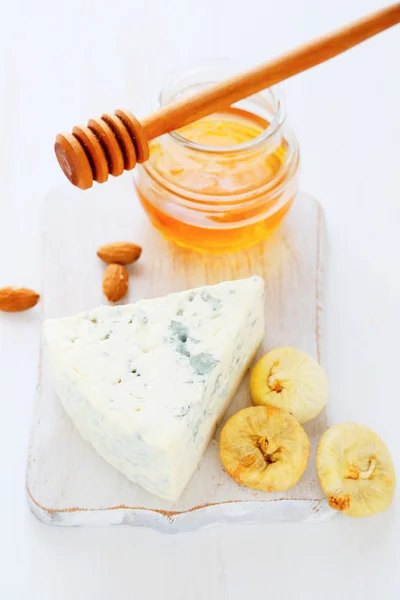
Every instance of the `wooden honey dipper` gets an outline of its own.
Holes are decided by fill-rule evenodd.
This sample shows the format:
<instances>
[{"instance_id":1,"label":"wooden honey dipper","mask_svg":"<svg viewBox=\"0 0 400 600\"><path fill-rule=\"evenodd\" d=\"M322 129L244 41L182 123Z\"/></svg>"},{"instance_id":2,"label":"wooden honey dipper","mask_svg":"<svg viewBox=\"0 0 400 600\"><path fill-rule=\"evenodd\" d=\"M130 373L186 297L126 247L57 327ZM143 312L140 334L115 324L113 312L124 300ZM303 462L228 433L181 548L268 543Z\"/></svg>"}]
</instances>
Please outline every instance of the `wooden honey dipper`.
<instances>
[{"instance_id":1,"label":"wooden honey dipper","mask_svg":"<svg viewBox=\"0 0 400 600\"><path fill-rule=\"evenodd\" d=\"M400 2L369 15L343 28L312 41L275 59L208 87L194 94L169 104L143 119L141 124L128 109L118 109L112 114L103 114L99 119L89 119L87 126L75 126L71 133L61 133L57 135L54 149L59 163L64 173L72 184L84 190L90 188L94 181L104 184L110 174L116 177L122 174L124 170L132 170L137 162L142 163L149 158L149 141L213 113L326 61L340 54L400 22Z\"/></svg>"}]
</instances>

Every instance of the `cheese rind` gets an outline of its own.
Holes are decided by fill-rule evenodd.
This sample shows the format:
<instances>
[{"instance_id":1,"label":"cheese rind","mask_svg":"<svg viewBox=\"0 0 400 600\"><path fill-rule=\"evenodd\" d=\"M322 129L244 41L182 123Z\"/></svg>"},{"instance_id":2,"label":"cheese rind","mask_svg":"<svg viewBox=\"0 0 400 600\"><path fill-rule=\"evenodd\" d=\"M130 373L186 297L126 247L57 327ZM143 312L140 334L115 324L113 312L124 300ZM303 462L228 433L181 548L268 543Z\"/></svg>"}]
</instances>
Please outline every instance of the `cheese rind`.
<instances>
[{"instance_id":1,"label":"cheese rind","mask_svg":"<svg viewBox=\"0 0 400 600\"><path fill-rule=\"evenodd\" d=\"M76 428L101 456L129 479L159 497L172 501L179 498L198 465L216 428L259 346L264 334L264 282L259 276L171 294L164 297L122 306L104 306L70 317L45 321L43 328L56 392Z\"/></svg>"}]
</instances>

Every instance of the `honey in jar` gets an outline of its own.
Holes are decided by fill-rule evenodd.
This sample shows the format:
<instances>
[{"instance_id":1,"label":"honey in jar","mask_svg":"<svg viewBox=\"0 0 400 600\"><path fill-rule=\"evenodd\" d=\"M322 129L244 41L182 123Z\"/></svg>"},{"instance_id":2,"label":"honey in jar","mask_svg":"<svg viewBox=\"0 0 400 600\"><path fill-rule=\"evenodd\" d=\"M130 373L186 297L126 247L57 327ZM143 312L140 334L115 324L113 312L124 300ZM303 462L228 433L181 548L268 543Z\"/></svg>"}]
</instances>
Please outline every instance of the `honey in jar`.
<instances>
[{"instance_id":1,"label":"honey in jar","mask_svg":"<svg viewBox=\"0 0 400 600\"><path fill-rule=\"evenodd\" d=\"M150 142L150 160L136 168L135 183L140 200L153 225L167 238L182 246L202 252L219 253L247 248L261 242L276 229L291 206L298 189L299 150L295 137L286 124L282 103L275 91L267 90L235 105L203 118ZM201 86L227 76L226 63L214 63L174 78L161 94L159 106Z\"/></svg>"}]
</instances>

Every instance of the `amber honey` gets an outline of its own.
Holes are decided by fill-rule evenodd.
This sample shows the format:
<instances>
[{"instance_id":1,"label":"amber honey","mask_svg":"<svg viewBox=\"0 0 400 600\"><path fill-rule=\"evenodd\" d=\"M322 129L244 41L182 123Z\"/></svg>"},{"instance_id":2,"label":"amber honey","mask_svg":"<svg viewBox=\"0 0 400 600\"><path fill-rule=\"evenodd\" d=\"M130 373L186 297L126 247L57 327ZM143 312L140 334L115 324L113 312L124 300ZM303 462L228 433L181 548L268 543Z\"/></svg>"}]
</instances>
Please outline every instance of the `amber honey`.
<instances>
[{"instance_id":1,"label":"amber honey","mask_svg":"<svg viewBox=\"0 0 400 600\"><path fill-rule=\"evenodd\" d=\"M153 141L150 147L150 159L135 172L135 185L142 204L152 223L164 236L180 245L200 251L217 253L238 250L252 246L267 238L279 225L290 207L297 192L299 154L295 138L284 125L282 115L260 110L262 102L254 105L249 101L244 106L232 107L199 120L175 132Z\"/></svg>"}]
</instances>

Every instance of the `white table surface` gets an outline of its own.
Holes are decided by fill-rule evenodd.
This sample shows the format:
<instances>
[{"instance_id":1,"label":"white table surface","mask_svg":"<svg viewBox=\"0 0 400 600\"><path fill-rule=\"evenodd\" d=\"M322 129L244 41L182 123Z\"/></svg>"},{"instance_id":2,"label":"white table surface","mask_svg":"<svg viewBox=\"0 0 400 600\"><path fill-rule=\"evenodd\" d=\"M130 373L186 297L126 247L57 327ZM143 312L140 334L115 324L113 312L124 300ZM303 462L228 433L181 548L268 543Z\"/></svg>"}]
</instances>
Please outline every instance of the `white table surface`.
<instances>
[{"instance_id":1,"label":"white table surface","mask_svg":"<svg viewBox=\"0 0 400 600\"><path fill-rule=\"evenodd\" d=\"M276 3L271 0L154 0L148 3L137 0L71 0L64 2L14 0L1 8L0 33L0 285L25 285L40 291L40 241L38 231L39 208L48 188L66 183L52 153L55 134L104 111L125 105L141 116L145 114L167 70L190 60L225 55L253 65L386 4L375 0L282 0ZM325 525L230 526L172 537L134 528L67 530L44 527L27 510L24 492L25 465L37 371L40 312L36 309L21 315L0 315L0 470L1 476L0 597L5 600L34 599L183 599L232 600L267 595L281 598L353 598L356 592L367 599L400 597L400 495L386 513L369 519L353 520L340 516ZM400 207L400 30L398 26L324 65L283 84L290 120L296 131L302 151L302 189L321 199L328 225L329 258L326 297L328 337L328 363L333 421L355 420L373 427L387 442L400 473L399 396Z\"/></svg>"}]
</instances>

